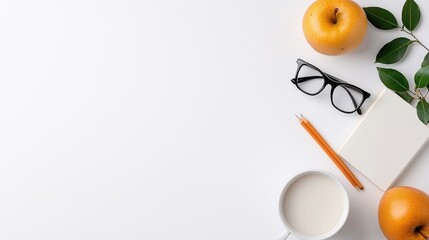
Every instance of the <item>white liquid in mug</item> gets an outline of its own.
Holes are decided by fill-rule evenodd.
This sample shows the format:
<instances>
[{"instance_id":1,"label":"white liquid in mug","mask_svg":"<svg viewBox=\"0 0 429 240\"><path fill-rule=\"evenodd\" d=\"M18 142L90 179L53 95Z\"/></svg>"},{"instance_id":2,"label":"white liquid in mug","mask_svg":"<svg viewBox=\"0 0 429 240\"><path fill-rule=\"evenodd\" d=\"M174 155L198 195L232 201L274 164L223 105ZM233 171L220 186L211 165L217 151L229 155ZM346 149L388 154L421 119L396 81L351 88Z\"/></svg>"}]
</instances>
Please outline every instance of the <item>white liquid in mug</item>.
<instances>
[{"instance_id":1,"label":"white liquid in mug","mask_svg":"<svg viewBox=\"0 0 429 240\"><path fill-rule=\"evenodd\" d=\"M339 187L337 182L329 177L321 174L316 174L312 173L301 176L292 183L287 190L284 196L283 203L283 212L286 220L290 228L296 232L306 235L321 235L328 232L338 224L344 209L344 199L342 189Z\"/></svg>"}]
</instances>

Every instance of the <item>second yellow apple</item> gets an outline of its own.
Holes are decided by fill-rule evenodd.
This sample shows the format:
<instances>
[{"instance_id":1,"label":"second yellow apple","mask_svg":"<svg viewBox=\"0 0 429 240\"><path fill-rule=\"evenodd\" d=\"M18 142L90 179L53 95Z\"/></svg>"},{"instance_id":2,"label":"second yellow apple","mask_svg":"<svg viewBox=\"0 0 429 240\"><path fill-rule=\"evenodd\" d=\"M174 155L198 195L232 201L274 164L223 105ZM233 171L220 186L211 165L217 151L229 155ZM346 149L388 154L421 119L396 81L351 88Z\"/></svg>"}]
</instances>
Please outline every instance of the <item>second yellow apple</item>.
<instances>
[{"instance_id":1,"label":"second yellow apple","mask_svg":"<svg viewBox=\"0 0 429 240\"><path fill-rule=\"evenodd\" d=\"M429 196L423 191L416 188L404 186L399 186L390 189L384 193L379 203L378 216L380 227L383 233L388 240L424 240L429 239Z\"/></svg>"},{"instance_id":2,"label":"second yellow apple","mask_svg":"<svg viewBox=\"0 0 429 240\"><path fill-rule=\"evenodd\" d=\"M318 0L309 6L304 15L302 25L305 37L309 44L318 52L327 55L340 55L355 49L361 44L365 36L367 28L367 19L364 10L355 2L351 0Z\"/></svg>"}]
</instances>

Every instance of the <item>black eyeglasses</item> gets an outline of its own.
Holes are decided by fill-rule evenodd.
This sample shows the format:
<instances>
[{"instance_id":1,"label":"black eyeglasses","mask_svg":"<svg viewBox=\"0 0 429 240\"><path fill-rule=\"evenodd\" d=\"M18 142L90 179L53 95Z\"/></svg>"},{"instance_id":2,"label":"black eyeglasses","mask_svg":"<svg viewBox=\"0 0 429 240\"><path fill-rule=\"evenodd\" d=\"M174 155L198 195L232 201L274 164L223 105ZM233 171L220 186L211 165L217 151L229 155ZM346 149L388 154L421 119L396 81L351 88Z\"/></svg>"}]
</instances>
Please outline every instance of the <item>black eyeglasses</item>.
<instances>
[{"instance_id":1,"label":"black eyeglasses","mask_svg":"<svg viewBox=\"0 0 429 240\"><path fill-rule=\"evenodd\" d=\"M344 113L352 113L356 111L360 116L362 114L361 107L364 101L370 97L370 93L367 92L358 87L352 85L333 76L323 72L318 68L300 59L297 60L298 67L295 76L291 81L296 85L298 89L307 94L313 96L319 94L328 84L331 85L331 90L330 95L332 104L335 108Z\"/></svg>"}]
</instances>

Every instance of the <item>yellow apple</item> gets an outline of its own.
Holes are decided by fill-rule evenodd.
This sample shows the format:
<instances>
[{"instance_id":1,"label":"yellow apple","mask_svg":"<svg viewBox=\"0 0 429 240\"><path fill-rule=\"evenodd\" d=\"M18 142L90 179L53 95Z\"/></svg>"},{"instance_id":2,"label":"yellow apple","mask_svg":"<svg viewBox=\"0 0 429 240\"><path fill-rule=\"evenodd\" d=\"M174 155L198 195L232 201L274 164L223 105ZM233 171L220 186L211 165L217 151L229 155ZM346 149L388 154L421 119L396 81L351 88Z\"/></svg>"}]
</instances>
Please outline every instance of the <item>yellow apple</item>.
<instances>
[{"instance_id":1,"label":"yellow apple","mask_svg":"<svg viewBox=\"0 0 429 240\"><path fill-rule=\"evenodd\" d=\"M385 192L382 197L379 204L378 213L379 224L383 233L388 240L426 240L429 236L429 196L424 192L418 189L410 187L394 187Z\"/></svg>"},{"instance_id":2,"label":"yellow apple","mask_svg":"<svg viewBox=\"0 0 429 240\"><path fill-rule=\"evenodd\" d=\"M309 6L304 15L302 25L305 37L309 44L318 52L327 55L339 55L355 49L361 44L365 36L367 28L367 20L366 15L362 8L355 2L351 0L317 0Z\"/></svg>"}]
</instances>

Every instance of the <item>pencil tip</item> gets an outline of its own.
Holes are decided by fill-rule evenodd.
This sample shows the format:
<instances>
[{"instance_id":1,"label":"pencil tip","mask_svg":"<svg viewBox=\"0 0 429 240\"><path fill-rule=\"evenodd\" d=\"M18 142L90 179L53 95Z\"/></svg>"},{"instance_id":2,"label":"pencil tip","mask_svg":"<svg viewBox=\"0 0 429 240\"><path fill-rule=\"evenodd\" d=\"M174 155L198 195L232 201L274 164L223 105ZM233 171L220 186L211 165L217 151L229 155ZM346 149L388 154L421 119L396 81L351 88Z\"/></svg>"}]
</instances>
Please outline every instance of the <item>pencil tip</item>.
<instances>
[{"instance_id":1,"label":"pencil tip","mask_svg":"<svg viewBox=\"0 0 429 240\"><path fill-rule=\"evenodd\" d=\"M294 114L298 120L302 120L301 119L298 115Z\"/></svg>"}]
</instances>

